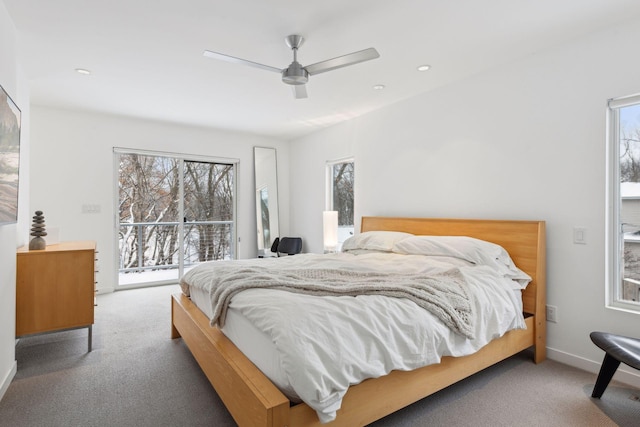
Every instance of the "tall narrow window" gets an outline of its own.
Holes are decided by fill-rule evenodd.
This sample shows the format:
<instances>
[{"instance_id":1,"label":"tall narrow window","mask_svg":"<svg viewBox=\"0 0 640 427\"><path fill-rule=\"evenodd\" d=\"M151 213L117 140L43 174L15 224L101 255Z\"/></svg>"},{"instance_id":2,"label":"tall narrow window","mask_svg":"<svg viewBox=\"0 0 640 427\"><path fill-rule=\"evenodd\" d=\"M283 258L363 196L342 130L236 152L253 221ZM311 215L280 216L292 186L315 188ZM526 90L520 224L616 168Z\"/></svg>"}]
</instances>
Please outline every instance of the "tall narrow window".
<instances>
[{"instance_id":1,"label":"tall narrow window","mask_svg":"<svg viewBox=\"0 0 640 427\"><path fill-rule=\"evenodd\" d=\"M354 180L355 176L354 166L354 162L352 158L329 162L327 164L327 210L333 210L338 212L338 250L344 241L354 233Z\"/></svg>"},{"instance_id":2,"label":"tall narrow window","mask_svg":"<svg viewBox=\"0 0 640 427\"><path fill-rule=\"evenodd\" d=\"M175 283L185 270L197 263L206 261L235 258L235 163L185 159L176 155L170 156L139 152L115 151L118 182L118 217L117 230L119 254L118 286L135 286L152 284Z\"/></svg>"},{"instance_id":3,"label":"tall narrow window","mask_svg":"<svg viewBox=\"0 0 640 427\"><path fill-rule=\"evenodd\" d=\"M608 149L609 157L608 168L609 186L608 233L608 275L607 303L611 306L631 310L640 311L640 95L610 100L609 105L609 128Z\"/></svg>"}]
</instances>

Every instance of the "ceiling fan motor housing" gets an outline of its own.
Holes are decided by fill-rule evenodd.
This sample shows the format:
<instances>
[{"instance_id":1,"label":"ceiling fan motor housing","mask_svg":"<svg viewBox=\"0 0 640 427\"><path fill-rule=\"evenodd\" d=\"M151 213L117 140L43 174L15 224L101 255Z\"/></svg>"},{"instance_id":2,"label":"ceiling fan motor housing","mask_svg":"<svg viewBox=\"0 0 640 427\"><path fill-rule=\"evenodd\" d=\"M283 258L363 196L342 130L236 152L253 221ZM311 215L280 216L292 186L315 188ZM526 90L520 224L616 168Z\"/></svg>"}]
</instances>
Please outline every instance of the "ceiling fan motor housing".
<instances>
[{"instance_id":1,"label":"ceiling fan motor housing","mask_svg":"<svg viewBox=\"0 0 640 427\"><path fill-rule=\"evenodd\" d=\"M308 83L308 73L296 60L290 64L290 66L282 71L282 81L287 84L294 85L300 85Z\"/></svg>"}]
</instances>

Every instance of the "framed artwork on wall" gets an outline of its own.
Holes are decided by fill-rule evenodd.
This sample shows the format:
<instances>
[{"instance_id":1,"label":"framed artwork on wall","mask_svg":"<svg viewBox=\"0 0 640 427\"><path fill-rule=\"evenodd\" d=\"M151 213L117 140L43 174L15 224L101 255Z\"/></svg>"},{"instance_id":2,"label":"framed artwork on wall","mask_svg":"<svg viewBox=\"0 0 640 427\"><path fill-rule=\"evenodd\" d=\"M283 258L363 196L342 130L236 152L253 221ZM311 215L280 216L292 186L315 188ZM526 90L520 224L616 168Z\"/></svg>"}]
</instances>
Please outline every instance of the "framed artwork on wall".
<instances>
[{"instance_id":1,"label":"framed artwork on wall","mask_svg":"<svg viewBox=\"0 0 640 427\"><path fill-rule=\"evenodd\" d=\"M0 225L4 224L17 222L18 212L18 191L19 179L20 145L21 112L17 106L0 84Z\"/></svg>"}]
</instances>

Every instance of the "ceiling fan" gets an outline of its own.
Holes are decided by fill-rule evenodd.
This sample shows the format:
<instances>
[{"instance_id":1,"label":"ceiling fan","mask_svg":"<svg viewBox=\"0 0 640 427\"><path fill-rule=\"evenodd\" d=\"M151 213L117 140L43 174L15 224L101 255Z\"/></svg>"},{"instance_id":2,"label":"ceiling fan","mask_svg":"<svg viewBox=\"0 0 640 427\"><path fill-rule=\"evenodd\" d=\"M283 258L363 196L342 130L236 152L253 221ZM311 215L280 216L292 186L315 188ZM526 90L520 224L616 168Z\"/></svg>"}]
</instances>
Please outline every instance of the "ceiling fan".
<instances>
[{"instance_id":1,"label":"ceiling fan","mask_svg":"<svg viewBox=\"0 0 640 427\"><path fill-rule=\"evenodd\" d=\"M297 60L297 54L298 48L304 43L304 38L299 35L290 35L285 38L286 45L293 50L293 62L287 67L283 69L270 66L212 51L205 50L203 54L206 57L247 65L279 73L282 75L282 81L287 84L292 85L293 92L296 99L307 98L306 84L310 75L314 75L377 58L380 56L375 48L370 48L348 54L306 66L302 66Z\"/></svg>"}]
</instances>

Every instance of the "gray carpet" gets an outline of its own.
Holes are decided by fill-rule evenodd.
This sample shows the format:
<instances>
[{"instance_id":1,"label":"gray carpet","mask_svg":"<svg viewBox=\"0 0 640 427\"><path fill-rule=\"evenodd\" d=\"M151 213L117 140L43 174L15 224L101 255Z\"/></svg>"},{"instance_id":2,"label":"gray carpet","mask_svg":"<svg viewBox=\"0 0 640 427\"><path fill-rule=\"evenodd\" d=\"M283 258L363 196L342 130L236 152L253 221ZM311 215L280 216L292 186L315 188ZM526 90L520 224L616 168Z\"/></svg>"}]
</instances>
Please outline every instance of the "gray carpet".
<instances>
[{"instance_id":1,"label":"gray carpet","mask_svg":"<svg viewBox=\"0 0 640 427\"><path fill-rule=\"evenodd\" d=\"M160 287L117 292L98 296L93 351L87 354L87 330L83 329L21 339L15 348L19 371L0 403L0 426L234 426L233 421L182 341L170 339L170 294L179 291L177 286ZM524 352L375 423L376 427L395 426L640 426L640 392L613 382L600 401L589 398L596 376L552 361L534 365L528 352Z\"/></svg>"},{"instance_id":2,"label":"gray carpet","mask_svg":"<svg viewBox=\"0 0 640 427\"><path fill-rule=\"evenodd\" d=\"M623 426L640 426L640 390L617 385L614 383L607 387L606 391L601 399L593 399L594 404L605 414L618 425ZM590 397L593 390L592 384L585 386L583 390L586 396Z\"/></svg>"},{"instance_id":3,"label":"gray carpet","mask_svg":"<svg viewBox=\"0 0 640 427\"><path fill-rule=\"evenodd\" d=\"M87 329L82 329L21 339L16 348L18 372L0 404L0 426L231 426L235 425L189 352L182 340L170 340L170 294L179 291L177 285L117 292L98 296L94 323L93 352L87 353Z\"/></svg>"}]
</instances>

